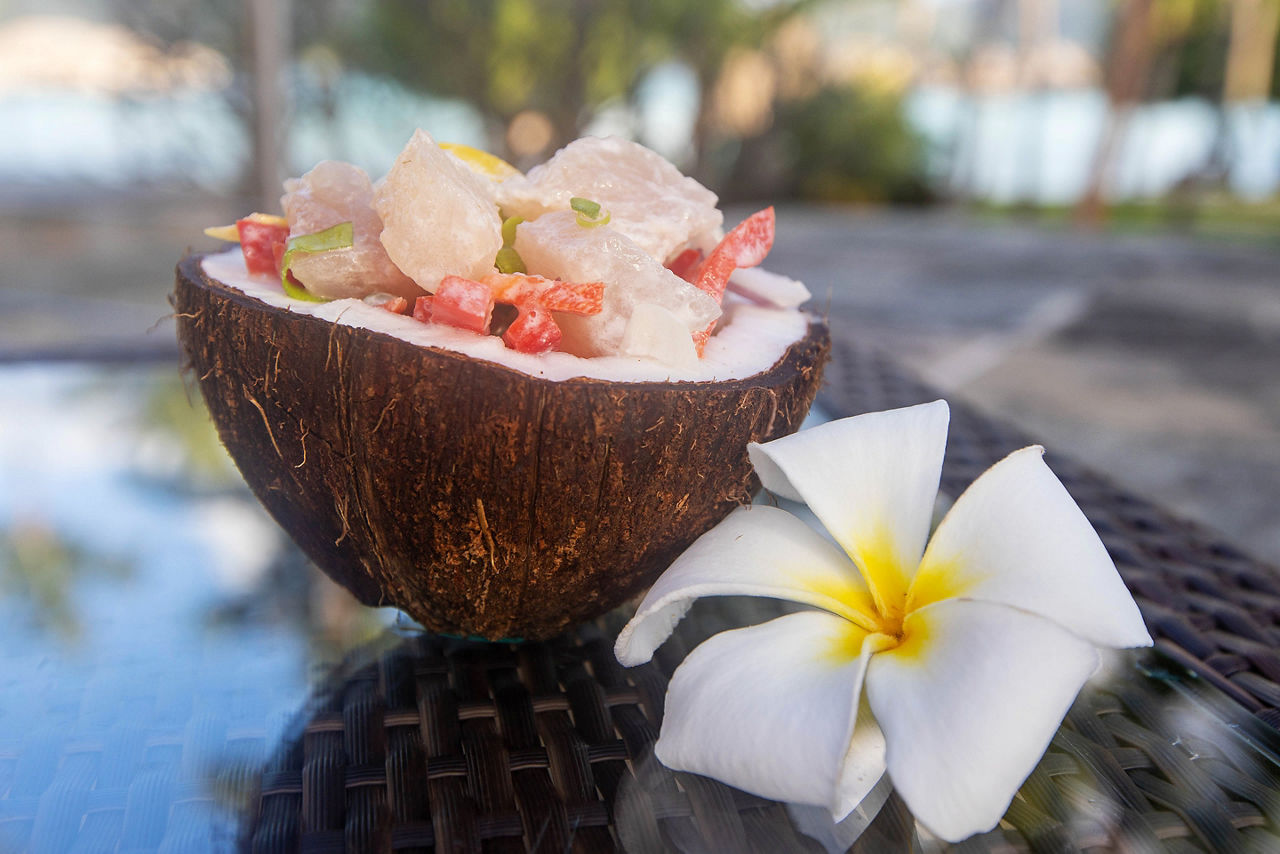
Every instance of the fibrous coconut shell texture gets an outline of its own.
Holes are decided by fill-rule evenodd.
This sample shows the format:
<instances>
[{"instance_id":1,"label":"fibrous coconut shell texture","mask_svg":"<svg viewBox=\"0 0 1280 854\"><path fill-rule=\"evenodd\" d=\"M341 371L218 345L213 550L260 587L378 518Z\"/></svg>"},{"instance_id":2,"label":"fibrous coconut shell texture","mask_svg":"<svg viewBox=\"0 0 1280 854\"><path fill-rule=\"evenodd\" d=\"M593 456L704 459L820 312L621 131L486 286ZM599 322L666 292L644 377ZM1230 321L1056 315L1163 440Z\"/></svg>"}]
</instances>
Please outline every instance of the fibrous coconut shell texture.
<instances>
[{"instance_id":1,"label":"fibrous coconut shell texture","mask_svg":"<svg viewBox=\"0 0 1280 854\"><path fill-rule=\"evenodd\" d=\"M548 637L611 609L644 590L680 552L736 505L749 501L757 486L745 448L797 430L817 392L829 346L826 326L817 320L770 370L746 379L701 383L613 382L596 379L546 380L450 351L416 346L388 335L274 308L204 275L200 255L190 255L178 267L174 299L180 339L222 440L257 498L317 565L367 605L395 605L432 631L494 639Z\"/></svg>"}]
</instances>

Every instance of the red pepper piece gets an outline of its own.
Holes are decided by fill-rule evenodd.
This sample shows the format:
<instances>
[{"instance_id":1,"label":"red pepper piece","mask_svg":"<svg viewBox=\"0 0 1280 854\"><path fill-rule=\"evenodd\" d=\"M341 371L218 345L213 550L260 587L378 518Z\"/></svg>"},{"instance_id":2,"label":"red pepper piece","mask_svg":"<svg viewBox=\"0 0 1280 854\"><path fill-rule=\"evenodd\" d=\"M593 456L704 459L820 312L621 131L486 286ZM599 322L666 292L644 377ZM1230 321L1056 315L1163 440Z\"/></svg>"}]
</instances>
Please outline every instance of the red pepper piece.
<instances>
[{"instance_id":1,"label":"red pepper piece","mask_svg":"<svg viewBox=\"0 0 1280 854\"><path fill-rule=\"evenodd\" d=\"M543 307L555 311L561 311L586 316L601 313L603 304L604 284L600 282L590 283L573 283L556 280L539 294L535 301Z\"/></svg>"},{"instance_id":2,"label":"red pepper piece","mask_svg":"<svg viewBox=\"0 0 1280 854\"><path fill-rule=\"evenodd\" d=\"M556 349L559 345L562 337L562 332L551 315L550 311L537 305L530 305L520 308L520 314L503 335L503 341L510 348L519 352L537 354Z\"/></svg>"},{"instance_id":3,"label":"red pepper piece","mask_svg":"<svg viewBox=\"0 0 1280 854\"><path fill-rule=\"evenodd\" d=\"M695 248L687 248L681 252L666 265L668 269L687 282L694 283L696 279L699 266L703 263L704 256L702 251Z\"/></svg>"},{"instance_id":4,"label":"red pepper piece","mask_svg":"<svg viewBox=\"0 0 1280 854\"><path fill-rule=\"evenodd\" d=\"M700 359L704 355L704 351L707 343L714 329L716 321L712 321L705 329L691 333L697 355Z\"/></svg>"},{"instance_id":5,"label":"red pepper piece","mask_svg":"<svg viewBox=\"0 0 1280 854\"><path fill-rule=\"evenodd\" d=\"M563 333L552 315L553 310L582 315L598 314L603 307L604 284L600 282L588 283L576 283L550 279L536 275L495 273L484 277L482 281L491 289L493 300L516 307L519 313L503 335L504 343L512 349L527 353L541 353L558 348Z\"/></svg>"},{"instance_id":6,"label":"red pepper piece","mask_svg":"<svg viewBox=\"0 0 1280 854\"><path fill-rule=\"evenodd\" d=\"M429 323L432 319L432 309L433 297L430 295L425 295L416 298L412 314L413 317L423 323Z\"/></svg>"},{"instance_id":7,"label":"red pepper piece","mask_svg":"<svg viewBox=\"0 0 1280 854\"><path fill-rule=\"evenodd\" d=\"M494 303L492 291L486 284L450 274L444 277L436 290L431 306L431 322L444 324L488 335Z\"/></svg>"},{"instance_id":8,"label":"red pepper piece","mask_svg":"<svg viewBox=\"0 0 1280 854\"><path fill-rule=\"evenodd\" d=\"M482 281L489 286L496 301L511 305L533 301L540 292L551 285L553 281L542 276L519 273L494 273L482 277Z\"/></svg>"},{"instance_id":9,"label":"red pepper piece","mask_svg":"<svg viewBox=\"0 0 1280 854\"><path fill-rule=\"evenodd\" d=\"M750 216L727 234L713 250L699 269L694 284L701 289L713 295L717 301L721 300L729 278L735 269L756 266L762 262L772 247L775 231L775 214L772 206Z\"/></svg>"},{"instance_id":10,"label":"red pepper piece","mask_svg":"<svg viewBox=\"0 0 1280 854\"><path fill-rule=\"evenodd\" d=\"M403 297L397 296L380 303L378 307L395 314L405 314L408 307L408 300Z\"/></svg>"},{"instance_id":11,"label":"red pepper piece","mask_svg":"<svg viewBox=\"0 0 1280 854\"><path fill-rule=\"evenodd\" d=\"M260 222L250 218L243 218L236 221L236 226L247 269L252 274L265 274L280 275L280 264L278 259L283 257L289 234L288 226Z\"/></svg>"},{"instance_id":12,"label":"red pepper piece","mask_svg":"<svg viewBox=\"0 0 1280 854\"><path fill-rule=\"evenodd\" d=\"M576 283L546 278L538 275L497 273L485 276L481 281L490 286L496 301L521 307L536 305L552 310L584 315L598 314L602 309L604 284L600 282L588 283Z\"/></svg>"}]
</instances>

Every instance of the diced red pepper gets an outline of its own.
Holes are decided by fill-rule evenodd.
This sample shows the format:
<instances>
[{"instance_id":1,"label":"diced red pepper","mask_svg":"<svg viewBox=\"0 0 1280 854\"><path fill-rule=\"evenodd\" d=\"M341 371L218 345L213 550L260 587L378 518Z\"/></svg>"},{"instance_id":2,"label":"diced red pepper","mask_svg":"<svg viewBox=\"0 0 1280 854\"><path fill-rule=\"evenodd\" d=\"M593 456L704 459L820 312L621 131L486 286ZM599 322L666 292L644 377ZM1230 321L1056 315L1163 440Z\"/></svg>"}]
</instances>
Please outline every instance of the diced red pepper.
<instances>
[{"instance_id":1,"label":"diced red pepper","mask_svg":"<svg viewBox=\"0 0 1280 854\"><path fill-rule=\"evenodd\" d=\"M590 283L575 283L546 278L538 275L497 273L484 276L482 281L490 286L496 301L521 307L536 305L555 311L561 311L582 315L592 315L601 312L605 284L600 282Z\"/></svg>"},{"instance_id":2,"label":"diced red pepper","mask_svg":"<svg viewBox=\"0 0 1280 854\"><path fill-rule=\"evenodd\" d=\"M692 333L692 337L695 347L696 352L699 358L703 356L706 345L714 329L716 321L712 321L706 328Z\"/></svg>"},{"instance_id":3,"label":"diced red pepper","mask_svg":"<svg viewBox=\"0 0 1280 854\"><path fill-rule=\"evenodd\" d=\"M569 283L534 275L494 273L476 281L457 276L445 276L434 295L419 297L414 304L413 316L422 322L441 323L488 334L495 303L515 306L519 313L503 334L503 341L509 348L526 353L543 353L557 348L562 338L562 333L551 312L560 311L582 315L596 314L602 310L604 283Z\"/></svg>"},{"instance_id":4,"label":"diced red pepper","mask_svg":"<svg viewBox=\"0 0 1280 854\"><path fill-rule=\"evenodd\" d=\"M603 306L604 284L600 282L588 283L565 282L535 275L494 273L481 279L490 289L495 301L517 307L519 314L503 335L504 342L512 349L527 353L540 353L557 348L563 335L551 312L558 311L581 315L599 314Z\"/></svg>"},{"instance_id":5,"label":"diced red pepper","mask_svg":"<svg viewBox=\"0 0 1280 854\"><path fill-rule=\"evenodd\" d=\"M430 295L425 295L416 298L412 314L415 319L425 323L431 322L432 316L432 307L433 297Z\"/></svg>"},{"instance_id":6,"label":"diced red pepper","mask_svg":"<svg viewBox=\"0 0 1280 854\"><path fill-rule=\"evenodd\" d=\"M544 308L585 316L601 313L603 305L604 284L599 282L582 284L559 281L555 281L551 286L542 291L537 300Z\"/></svg>"},{"instance_id":7,"label":"diced red pepper","mask_svg":"<svg viewBox=\"0 0 1280 854\"><path fill-rule=\"evenodd\" d=\"M408 307L408 302L405 297L396 296L379 304L379 307L395 314L404 314Z\"/></svg>"},{"instance_id":8,"label":"diced red pepper","mask_svg":"<svg viewBox=\"0 0 1280 854\"><path fill-rule=\"evenodd\" d=\"M687 282L693 283L696 279L698 268L702 264L704 256L701 250L694 248L687 248L680 253L666 265L668 269Z\"/></svg>"},{"instance_id":9,"label":"diced red pepper","mask_svg":"<svg viewBox=\"0 0 1280 854\"><path fill-rule=\"evenodd\" d=\"M519 316L511 324L503 336L504 343L513 350L524 353L537 354L556 349L559 345L562 337L562 332L548 309L535 305L521 308Z\"/></svg>"},{"instance_id":10,"label":"diced red pepper","mask_svg":"<svg viewBox=\"0 0 1280 854\"><path fill-rule=\"evenodd\" d=\"M444 324L488 335L494 304L493 292L488 285L458 276L450 275L443 278L435 293L431 305L431 322Z\"/></svg>"},{"instance_id":11,"label":"diced red pepper","mask_svg":"<svg viewBox=\"0 0 1280 854\"><path fill-rule=\"evenodd\" d=\"M496 301L512 305L531 301L539 293L554 282L542 276L517 273L494 273L482 277L482 281L489 286Z\"/></svg>"},{"instance_id":12,"label":"diced red pepper","mask_svg":"<svg viewBox=\"0 0 1280 854\"><path fill-rule=\"evenodd\" d=\"M699 269L694 284L701 289L713 295L717 300L721 299L729 278L735 269L757 266L763 261L772 247L775 231L775 214L772 206L752 215L729 232L714 249Z\"/></svg>"},{"instance_id":13,"label":"diced red pepper","mask_svg":"<svg viewBox=\"0 0 1280 854\"><path fill-rule=\"evenodd\" d=\"M270 274L278 276L280 272L280 260L283 256L289 235L288 226L264 222L250 218L243 218L236 221L236 226L247 269L252 274Z\"/></svg>"}]
</instances>

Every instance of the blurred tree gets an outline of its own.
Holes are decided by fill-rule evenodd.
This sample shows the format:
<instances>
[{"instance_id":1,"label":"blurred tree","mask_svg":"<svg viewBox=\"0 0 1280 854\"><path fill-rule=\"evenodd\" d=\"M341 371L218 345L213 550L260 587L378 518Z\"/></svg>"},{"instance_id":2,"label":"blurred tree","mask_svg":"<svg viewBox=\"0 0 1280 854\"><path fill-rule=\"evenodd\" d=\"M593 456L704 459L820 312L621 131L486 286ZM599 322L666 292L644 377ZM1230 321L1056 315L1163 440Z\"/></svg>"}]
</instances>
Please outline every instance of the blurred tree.
<instances>
[{"instance_id":1,"label":"blurred tree","mask_svg":"<svg viewBox=\"0 0 1280 854\"><path fill-rule=\"evenodd\" d=\"M1275 34L1272 46L1272 72L1269 96L1272 100L1280 99L1280 28L1278 28Z\"/></svg>"},{"instance_id":2,"label":"blurred tree","mask_svg":"<svg viewBox=\"0 0 1280 854\"><path fill-rule=\"evenodd\" d=\"M106 0L112 17L121 24L162 44L170 45L185 41L197 41L219 50L230 58L239 73L248 69L251 36L249 30L252 24L247 13L247 5L255 0L240 0L228 3L223 0ZM307 3L289 3L287 23L291 42L301 48L326 37L342 24L349 13L350 0L307 0ZM268 0L272 5L283 6L278 0Z\"/></svg>"},{"instance_id":3,"label":"blurred tree","mask_svg":"<svg viewBox=\"0 0 1280 854\"><path fill-rule=\"evenodd\" d=\"M734 167L737 142L743 133L761 128L726 122L728 102L735 96L735 88L767 89L768 102L788 94L785 88L779 93L776 80L779 38L799 14L821 4L812 0L780 0L770 3L746 3L741 0L708 0L692 3L681 0L632 0L640 11L652 9L654 33L668 54L692 68L698 82L699 109L693 132L691 172L710 186L721 186ZM769 42L774 49L765 62L775 65L766 81L761 71L762 47ZM762 119L766 126L773 117L768 113ZM736 74L739 79L736 88L731 76Z\"/></svg>"},{"instance_id":4,"label":"blurred tree","mask_svg":"<svg viewBox=\"0 0 1280 854\"><path fill-rule=\"evenodd\" d=\"M780 104L774 128L764 139L750 142L751 157L743 157L727 195L730 199L796 197L825 202L917 204L933 199L927 179L924 142L905 117L900 94L848 83L825 86L809 96ZM769 161L778 160L774 185L767 184Z\"/></svg>"},{"instance_id":5,"label":"blurred tree","mask_svg":"<svg viewBox=\"0 0 1280 854\"><path fill-rule=\"evenodd\" d=\"M1276 62L1277 40L1280 36L1280 0L1235 0L1232 6L1230 37L1226 66L1223 96L1224 101L1254 101L1265 100L1271 92Z\"/></svg>"},{"instance_id":6,"label":"blurred tree","mask_svg":"<svg viewBox=\"0 0 1280 854\"><path fill-rule=\"evenodd\" d=\"M235 83L225 94L252 143L252 156L245 168L244 191L255 206L266 211L277 209L283 165L283 143L290 111L287 80L295 46L307 46L337 27L340 15L344 10L342 0L309 0L304 4L280 0L242 0L234 4L212 0L107 0L119 23L164 45L195 40L218 50L228 57L235 72Z\"/></svg>"},{"instance_id":7,"label":"blurred tree","mask_svg":"<svg viewBox=\"0 0 1280 854\"><path fill-rule=\"evenodd\" d=\"M1155 51L1154 37L1159 31L1158 5L1181 0L1121 0L1116 5L1116 16L1113 22L1104 81L1109 104L1108 114L1092 163L1086 189L1075 210L1076 222L1095 227L1101 224L1106 214L1105 190L1112 163L1132 111L1146 94Z\"/></svg>"},{"instance_id":8,"label":"blurred tree","mask_svg":"<svg viewBox=\"0 0 1280 854\"><path fill-rule=\"evenodd\" d=\"M380 0L369 5L364 26L348 35L343 52L356 63L432 94L463 99L485 116L494 150L510 155L506 132L513 118L527 110L537 111L551 123L551 144L559 144L573 137L588 111L611 99L628 95L648 47L636 36L626 3L562 0L553 4L531 0L441 0L427 4L412 0Z\"/></svg>"},{"instance_id":9,"label":"blurred tree","mask_svg":"<svg viewBox=\"0 0 1280 854\"><path fill-rule=\"evenodd\" d=\"M730 197L754 196L769 187L835 198L914 198L919 147L901 114L899 98L873 97L868 90L826 80L820 59L822 35L807 14L825 0L700 0L432 0L378 0L365 4L342 0L301 3L248 0L229 5L208 0L113 0L124 23L163 42L195 37L227 53L237 71L237 86L227 94L256 141L252 185L262 204L272 205L278 182L278 142L290 109L272 88L290 73L290 59L323 51L339 69L346 64L395 79L409 88L465 101L484 117L491 150L525 167L578 136L608 109L621 106L623 116L634 116L643 81L652 69L671 61L686 67L697 84L697 107L685 170L717 190L734 182ZM771 152L776 168L772 185L742 166L744 156ZM798 132L777 128L776 115L797 124ZM781 174L794 163L806 171L803 177Z\"/></svg>"},{"instance_id":10,"label":"blurred tree","mask_svg":"<svg viewBox=\"0 0 1280 854\"><path fill-rule=\"evenodd\" d=\"M716 119L714 94L727 58L738 47L758 45L799 11L816 0L781 0L768 4L748 4L735 0L545 0L439 0L427 4L413 0L378 0L368 6L364 25L347 34L343 52L365 68L396 78L412 88L466 100L484 116L490 128L491 146L503 154L531 159L569 142L609 104L633 105L639 85L647 71L664 61L680 60L694 72L701 95L693 142L695 167L706 167L710 153L726 136ZM531 111L541 118L539 125L546 129L544 151L532 151L512 135L513 130L528 126Z\"/></svg>"},{"instance_id":11,"label":"blurred tree","mask_svg":"<svg viewBox=\"0 0 1280 854\"><path fill-rule=\"evenodd\" d=\"M1187 228L1194 222L1198 205L1205 191L1219 188L1226 182L1231 156L1231 132L1224 99L1228 60L1231 0L1164 0L1157 8L1157 26L1154 67L1146 96L1151 99L1191 97L1203 99L1213 104L1217 114L1217 128L1210 154L1201 165L1178 182L1167 200L1170 221L1175 227Z\"/></svg>"},{"instance_id":12,"label":"blurred tree","mask_svg":"<svg viewBox=\"0 0 1280 854\"><path fill-rule=\"evenodd\" d=\"M1179 216L1190 216L1202 191L1223 186L1233 158L1231 125L1226 107L1233 102L1263 100L1280 93L1280 71L1275 60L1280 46L1280 0L1120 0L1116 4L1106 81L1111 113L1094 161L1088 190L1077 210L1077 218L1086 223L1100 223L1105 211L1103 201L1105 178L1132 107L1142 101L1188 96L1204 98L1214 104L1218 113L1218 133L1207 161L1181 181L1175 193Z\"/></svg>"},{"instance_id":13,"label":"blurred tree","mask_svg":"<svg viewBox=\"0 0 1280 854\"><path fill-rule=\"evenodd\" d=\"M1168 0L1157 10L1161 13L1160 40L1157 49L1149 95L1153 98L1166 97L1200 97L1214 102L1220 98L1224 85L1228 42L1228 24L1229 0Z\"/></svg>"}]
</instances>

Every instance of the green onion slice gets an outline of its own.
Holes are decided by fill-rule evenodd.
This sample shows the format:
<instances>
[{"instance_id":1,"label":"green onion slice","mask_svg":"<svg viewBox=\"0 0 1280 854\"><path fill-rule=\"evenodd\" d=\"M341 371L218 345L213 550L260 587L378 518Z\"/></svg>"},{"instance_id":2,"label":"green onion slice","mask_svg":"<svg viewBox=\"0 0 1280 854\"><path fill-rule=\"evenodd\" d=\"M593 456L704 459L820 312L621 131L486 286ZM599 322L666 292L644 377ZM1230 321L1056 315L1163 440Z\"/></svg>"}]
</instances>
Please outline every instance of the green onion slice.
<instances>
[{"instance_id":1,"label":"green onion slice","mask_svg":"<svg viewBox=\"0 0 1280 854\"><path fill-rule=\"evenodd\" d=\"M495 266L502 274L526 273L527 271L522 259L516 250L509 246L504 246L498 251L495 261Z\"/></svg>"},{"instance_id":2,"label":"green onion slice","mask_svg":"<svg viewBox=\"0 0 1280 854\"><path fill-rule=\"evenodd\" d=\"M571 197L570 206L577 214L577 223L583 227L595 227L605 225L611 220L611 214L598 203L592 200L580 197Z\"/></svg>"},{"instance_id":3,"label":"green onion slice","mask_svg":"<svg viewBox=\"0 0 1280 854\"><path fill-rule=\"evenodd\" d=\"M524 217L520 216L510 216L502 222L501 233L504 246L512 246L516 238L516 230L517 226L525 221Z\"/></svg>"},{"instance_id":4,"label":"green onion slice","mask_svg":"<svg viewBox=\"0 0 1280 854\"><path fill-rule=\"evenodd\" d=\"M513 246L516 236L516 227L526 220L520 216L513 216L504 220L501 229L503 245L496 255L495 266L502 274L521 273L526 273L527 270L522 259Z\"/></svg>"},{"instance_id":5,"label":"green onion slice","mask_svg":"<svg viewBox=\"0 0 1280 854\"><path fill-rule=\"evenodd\" d=\"M293 260L296 256L313 254L352 247L354 242L353 222L343 222L316 233L296 236L289 239L282 261L281 279L284 291L293 298L316 302L328 301L310 293L290 279L289 272Z\"/></svg>"},{"instance_id":6,"label":"green onion slice","mask_svg":"<svg viewBox=\"0 0 1280 854\"><path fill-rule=\"evenodd\" d=\"M601 207L599 203L592 200L580 197L572 197L570 201L570 207L577 212L584 215L590 219L594 219L598 217L600 213Z\"/></svg>"}]
</instances>

